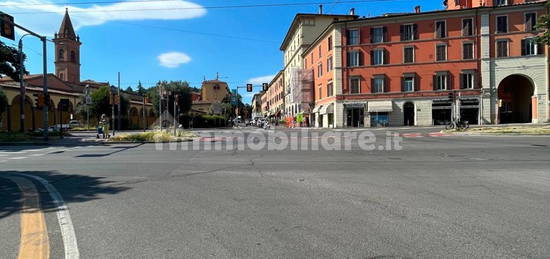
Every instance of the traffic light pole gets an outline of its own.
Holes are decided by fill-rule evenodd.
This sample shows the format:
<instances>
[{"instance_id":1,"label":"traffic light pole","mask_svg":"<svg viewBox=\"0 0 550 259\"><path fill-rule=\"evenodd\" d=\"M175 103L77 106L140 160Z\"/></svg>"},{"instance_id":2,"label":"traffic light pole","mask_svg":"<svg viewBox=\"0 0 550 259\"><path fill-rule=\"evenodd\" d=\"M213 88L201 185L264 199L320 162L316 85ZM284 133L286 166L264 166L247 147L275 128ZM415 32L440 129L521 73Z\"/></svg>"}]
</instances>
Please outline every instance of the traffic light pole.
<instances>
[{"instance_id":1,"label":"traffic light pole","mask_svg":"<svg viewBox=\"0 0 550 259\"><path fill-rule=\"evenodd\" d=\"M38 38L42 41L43 45L43 93L46 98L46 101L43 107L43 121L44 137L47 142L48 138L48 134L49 126L48 118L49 104L50 106L48 95L48 90L47 67L47 38L36 33L26 28L15 23L9 19L4 18L3 21L8 23L13 24L14 27L18 28L27 33Z\"/></svg>"}]
</instances>

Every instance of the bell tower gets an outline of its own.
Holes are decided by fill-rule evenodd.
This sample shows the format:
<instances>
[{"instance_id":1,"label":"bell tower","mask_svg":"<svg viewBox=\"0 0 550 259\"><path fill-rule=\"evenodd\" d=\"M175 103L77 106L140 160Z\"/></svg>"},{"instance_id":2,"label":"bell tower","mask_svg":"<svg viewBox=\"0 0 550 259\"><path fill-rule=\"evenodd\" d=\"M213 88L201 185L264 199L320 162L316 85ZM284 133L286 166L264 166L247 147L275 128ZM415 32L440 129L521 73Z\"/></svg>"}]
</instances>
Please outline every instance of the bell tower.
<instances>
[{"instance_id":1,"label":"bell tower","mask_svg":"<svg viewBox=\"0 0 550 259\"><path fill-rule=\"evenodd\" d=\"M80 44L81 46L80 38L76 35L67 9L58 33L56 33L54 38L55 50L55 64L56 76L62 80L67 82L76 84L80 83Z\"/></svg>"}]
</instances>

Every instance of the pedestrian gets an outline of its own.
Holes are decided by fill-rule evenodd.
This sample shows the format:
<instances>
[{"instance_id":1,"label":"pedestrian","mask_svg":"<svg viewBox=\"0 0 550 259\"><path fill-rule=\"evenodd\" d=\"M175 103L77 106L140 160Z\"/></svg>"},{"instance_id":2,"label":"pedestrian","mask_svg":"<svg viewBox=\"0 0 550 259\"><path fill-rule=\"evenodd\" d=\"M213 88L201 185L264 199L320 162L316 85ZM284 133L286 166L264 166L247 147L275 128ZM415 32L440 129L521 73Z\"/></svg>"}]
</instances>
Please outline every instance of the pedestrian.
<instances>
[{"instance_id":1,"label":"pedestrian","mask_svg":"<svg viewBox=\"0 0 550 259\"><path fill-rule=\"evenodd\" d=\"M101 128L102 134L103 139L110 138L109 131L109 118L105 115L107 114L102 114L100 119L98 127L98 132L100 127Z\"/></svg>"}]
</instances>

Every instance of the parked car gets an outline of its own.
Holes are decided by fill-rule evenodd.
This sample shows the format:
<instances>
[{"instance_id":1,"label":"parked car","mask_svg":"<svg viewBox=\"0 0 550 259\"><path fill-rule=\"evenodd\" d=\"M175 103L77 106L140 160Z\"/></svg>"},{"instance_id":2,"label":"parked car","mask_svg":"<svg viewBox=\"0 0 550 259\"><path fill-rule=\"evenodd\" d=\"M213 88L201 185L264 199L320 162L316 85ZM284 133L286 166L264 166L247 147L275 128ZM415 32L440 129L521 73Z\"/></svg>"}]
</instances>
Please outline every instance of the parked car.
<instances>
[{"instance_id":1,"label":"parked car","mask_svg":"<svg viewBox=\"0 0 550 259\"><path fill-rule=\"evenodd\" d=\"M68 122L70 123L68 124L70 129L77 128L75 127L80 127L81 125L80 121L76 120L72 120Z\"/></svg>"}]
</instances>

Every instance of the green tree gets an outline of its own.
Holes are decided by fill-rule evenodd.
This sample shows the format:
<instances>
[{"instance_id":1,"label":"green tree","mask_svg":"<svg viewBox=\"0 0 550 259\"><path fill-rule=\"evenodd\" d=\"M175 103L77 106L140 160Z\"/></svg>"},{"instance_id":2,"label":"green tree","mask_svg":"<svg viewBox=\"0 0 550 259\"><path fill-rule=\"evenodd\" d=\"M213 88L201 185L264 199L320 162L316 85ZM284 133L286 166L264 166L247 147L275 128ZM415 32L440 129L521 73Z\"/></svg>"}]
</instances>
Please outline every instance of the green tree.
<instances>
[{"instance_id":1,"label":"green tree","mask_svg":"<svg viewBox=\"0 0 550 259\"><path fill-rule=\"evenodd\" d=\"M537 38L538 43L544 44L546 45L550 45L550 15L544 15L540 17L536 26L536 29L542 32ZM550 8L550 2L547 3L547 8Z\"/></svg>"},{"instance_id":2,"label":"green tree","mask_svg":"<svg viewBox=\"0 0 550 259\"><path fill-rule=\"evenodd\" d=\"M0 40L0 79L6 76L11 78L19 83L20 71L20 58L19 54L18 49L6 45ZM27 59L26 58L25 54L23 54L23 60ZM25 69L22 73L29 74Z\"/></svg>"},{"instance_id":3,"label":"green tree","mask_svg":"<svg viewBox=\"0 0 550 259\"><path fill-rule=\"evenodd\" d=\"M139 80L137 88L137 94L141 96L145 96L147 94L147 90L143 87L141 82Z\"/></svg>"},{"instance_id":4,"label":"green tree","mask_svg":"<svg viewBox=\"0 0 550 259\"><path fill-rule=\"evenodd\" d=\"M134 94L135 93L131 86L128 86L125 91L127 93Z\"/></svg>"},{"instance_id":5,"label":"green tree","mask_svg":"<svg viewBox=\"0 0 550 259\"><path fill-rule=\"evenodd\" d=\"M102 114L104 114L110 117L112 116L112 108L110 102L110 94L109 87L103 86L96 90L91 93L91 103L89 107L90 117L94 117L99 119ZM129 108L129 101L123 96L121 96L121 114L126 115ZM83 106L78 109L80 114L84 116L86 111L85 106ZM115 108L115 115L117 111Z\"/></svg>"},{"instance_id":6,"label":"green tree","mask_svg":"<svg viewBox=\"0 0 550 259\"><path fill-rule=\"evenodd\" d=\"M174 101L175 95L178 95L177 103L179 104L178 109L179 109L179 113L184 114L188 112L191 108L192 102L191 93L191 89L188 83L184 81L159 81L156 86L148 89L148 96L151 100L154 106L155 111L156 111L158 115L159 101L159 96L158 89L163 88L172 93L168 98L168 105L169 113L173 116ZM166 100L164 100L162 108L164 112L166 108Z\"/></svg>"}]
</instances>

